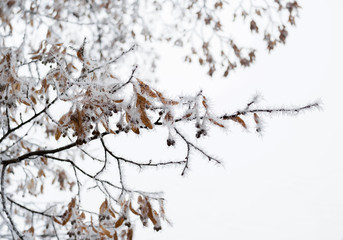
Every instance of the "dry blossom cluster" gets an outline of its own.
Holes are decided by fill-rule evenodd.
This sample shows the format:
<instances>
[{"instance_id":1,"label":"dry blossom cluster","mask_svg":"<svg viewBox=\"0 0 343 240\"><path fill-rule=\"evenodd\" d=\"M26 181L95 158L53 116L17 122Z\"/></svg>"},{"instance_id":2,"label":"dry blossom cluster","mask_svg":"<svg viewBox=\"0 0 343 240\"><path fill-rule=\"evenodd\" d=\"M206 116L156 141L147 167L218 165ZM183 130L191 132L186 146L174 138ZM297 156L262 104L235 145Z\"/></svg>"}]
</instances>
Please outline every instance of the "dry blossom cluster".
<instances>
[{"instance_id":1,"label":"dry blossom cluster","mask_svg":"<svg viewBox=\"0 0 343 240\"><path fill-rule=\"evenodd\" d=\"M134 166L140 169L174 165L180 166L182 176L187 170L191 151L198 152L211 162L220 164L219 160L213 157L204 149L197 146L195 139L204 137L212 127L226 128L231 121L247 129L246 119L251 119L257 132L261 131L264 116L279 112L293 114L319 106L315 103L296 108L263 108L258 105L258 95L241 109L231 113L214 114L203 91L199 91L195 96L180 96L172 99L145 78L154 72L159 54L155 49L157 42L185 49L185 62L195 62L203 66L211 77L227 77L231 71L240 66L246 67L255 61L256 48L241 46L230 29L237 21L253 37L261 37L270 52L277 45L286 41L289 26L294 25L300 7L296 1L282 0L182 0L145 1L141 0L2 0L0 4L0 157L1 172L0 239L133 239L135 225L152 226L158 232L162 227L162 222L168 222L165 213L163 196L159 193L134 190L125 183L123 166ZM165 140L167 147L184 144L186 151L183 159L174 161L167 159L160 161L128 158L121 155L111 143L111 139L127 135L144 134L151 130L157 131L163 127L170 133ZM83 192L94 192L100 196L98 212L84 208L87 199ZM51 191L61 192L70 197L68 201L44 201ZM116 168L109 178L105 173L110 161L116 163ZM194 138L186 136L180 128L186 124L194 134ZM91 162L98 167L90 169L83 167L85 162ZM98 154L93 152L92 144L99 144ZM92 182L92 187L85 188L85 182Z\"/></svg>"}]
</instances>

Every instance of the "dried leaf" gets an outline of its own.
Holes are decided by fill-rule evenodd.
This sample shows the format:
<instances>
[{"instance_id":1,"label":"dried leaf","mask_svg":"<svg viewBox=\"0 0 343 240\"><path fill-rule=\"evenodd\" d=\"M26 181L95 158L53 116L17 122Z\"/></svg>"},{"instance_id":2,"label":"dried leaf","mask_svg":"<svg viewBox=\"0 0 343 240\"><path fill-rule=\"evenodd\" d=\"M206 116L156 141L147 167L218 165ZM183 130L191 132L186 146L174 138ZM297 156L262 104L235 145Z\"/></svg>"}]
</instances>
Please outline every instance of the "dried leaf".
<instances>
[{"instance_id":1,"label":"dried leaf","mask_svg":"<svg viewBox=\"0 0 343 240\"><path fill-rule=\"evenodd\" d=\"M114 219L116 217L114 211L112 211L109 207L108 211L109 209L109 212Z\"/></svg>"},{"instance_id":2,"label":"dried leaf","mask_svg":"<svg viewBox=\"0 0 343 240\"><path fill-rule=\"evenodd\" d=\"M131 228L129 228L127 234L127 240L132 240L133 238L133 229Z\"/></svg>"},{"instance_id":3,"label":"dried leaf","mask_svg":"<svg viewBox=\"0 0 343 240\"><path fill-rule=\"evenodd\" d=\"M10 166L9 166L6 171L8 175L9 174L11 173L14 174L13 168Z\"/></svg>"},{"instance_id":4,"label":"dried leaf","mask_svg":"<svg viewBox=\"0 0 343 240\"><path fill-rule=\"evenodd\" d=\"M42 168L40 168L38 172L38 173L37 177L40 178L42 176L46 177L46 176Z\"/></svg>"},{"instance_id":5,"label":"dried leaf","mask_svg":"<svg viewBox=\"0 0 343 240\"><path fill-rule=\"evenodd\" d=\"M125 219L124 218L122 215L116 222L115 224L115 228L116 228L120 227L123 223Z\"/></svg>"},{"instance_id":6,"label":"dried leaf","mask_svg":"<svg viewBox=\"0 0 343 240\"><path fill-rule=\"evenodd\" d=\"M85 219L86 217L84 212L82 212L79 217L81 219Z\"/></svg>"},{"instance_id":7,"label":"dried leaf","mask_svg":"<svg viewBox=\"0 0 343 240\"><path fill-rule=\"evenodd\" d=\"M27 101L23 100L21 102L26 105L29 106L31 106Z\"/></svg>"},{"instance_id":8,"label":"dried leaf","mask_svg":"<svg viewBox=\"0 0 343 240\"><path fill-rule=\"evenodd\" d=\"M154 98L158 97L157 96L155 92L153 92L149 86L140 80L138 78L137 80L139 83L140 88L142 93L145 94L146 94L151 97Z\"/></svg>"},{"instance_id":9,"label":"dried leaf","mask_svg":"<svg viewBox=\"0 0 343 240\"><path fill-rule=\"evenodd\" d=\"M185 114L182 118L185 119L191 117L193 113L192 112L190 113Z\"/></svg>"},{"instance_id":10,"label":"dried leaf","mask_svg":"<svg viewBox=\"0 0 343 240\"><path fill-rule=\"evenodd\" d=\"M62 223L55 217L53 217L53 221L58 224L62 225Z\"/></svg>"},{"instance_id":11,"label":"dried leaf","mask_svg":"<svg viewBox=\"0 0 343 240\"><path fill-rule=\"evenodd\" d=\"M108 124L102 120L101 121L101 122L103 126L107 132L111 132L111 130L109 128ZM114 133L113 130L112 132Z\"/></svg>"},{"instance_id":12,"label":"dried leaf","mask_svg":"<svg viewBox=\"0 0 343 240\"><path fill-rule=\"evenodd\" d=\"M142 106L145 108L146 105L150 106L151 104L147 99L138 93L137 94L137 98L136 105L137 107Z\"/></svg>"},{"instance_id":13,"label":"dried leaf","mask_svg":"<svg viewBox=\"0 0 343 240\"><path fill-rule=\"evenodd\" d=\"M257 125L260 121L260 120L259 116L255 113L254 114L254 120Z\"/></svg>"},{"instance_id":14,"label":"dried leaf","mask_svg":"<svg viewBox=\"0 0 343 240\"><path fill-rule=\"evenodd\" d=\"M31 57L31 60L37 60L41 58L41 56L40 55L36 55L36 56Z\"/></svg>"},{"instance_id":15,"label":"dried leaf","mask_svg":"<svg viewBox=\"0 0 343 240\"><path fill-rule=\"evenodd\" d=\"M168 105L175 105L179 104L179 102L171 100L167 100L160 92L156 91L156 92L160 99L163 104Z\"/></svg>"},{"instance_id":16,"label":"dried leaf","mask_svg":"<svg viewBox=\"0 0 343 240\"><path fill-rule=\"evenodd\" d=\"M48 163L47 158L45 157L41 157L40 159L46 166Z\"/></svg>"},{"instance_id":17,"label":"dried leaf","mask_svg":"<svg viewBox=\"0 0 343 240\"><path fill-rule=\"evenodd\" d=\"M203 106L207 109L208 108L207 101L206 97L204 95L203 97L203 101L202 102Z\"/></svg>"},{"instance_id":18,"label":"dried leaf","mask_svg":"<svg viewBox=\"0 0 343 240\"><path fill-rule=\"evenodd\" d=\"M70 219L72 215L72 211L67 210L66 213L66 214L63 220L62 224L63 226L67 224Z\"/></svg>"},{"instance_id":19,"label":"dried leaf","mask_svg":"<svg viewBox=\"0 0 343 240\"><path fill-rule=\"evenodd\" d=\"M21 86L22 85L18 82L17 82L11 87L17 92L20 90Z\"/></svg>"},{"instance_id":20,"label":"dried leaf","mask_svg":"<svg viewBox=\"0 0 343 240\"><path fill-rule=\"evenodd\" d=\"M57 128L55 135L55 139L58 140L59 139L61 135L61 131L58 129Z\"/></svg>"},{"instance_id":21,"label":"dried leaf","mask_svg":"<svg viewBox=\"0 0 343 240\"><path fill-rule=\"evenodd\" d=\"M140 134L140 132L139 128L132 126L131 125L131 130L138 135Z\"/></svg>"},{"instance_id":22,"label":"dried leaf","mask_svg":"<svg viewBox=\"0 0 343 240\"><path fill-rule=\"evenodd\" d=\"M130 201L129 208L133 214L138 215L140 215L135 209L134 210Z\"/></svg>"},{"instance_id":23,"label":"dried leaf","mask_svg":"<svg viewBox=\"0 0 343 240\"><path fill-rule=\"evenodd\" d=\"M102 231L107 237L112 238L112 235L110 233L110 231L109 231L100 224L99 223L99 227L100 227Z\"/></svg>"},{"instance_id":24,"label":"dried leaf","mask_svg":"<svg viewBox=\"0 0 343 240\"><path fill-rule=\"evenodd\" d=\"M96 233L98 233L97 229L94 227L92 217L91 215L91 224L92 230Z\"/></svg>"},{"instance_id":25,"label":"dried leaf","mask_svg":"<svg viewBox=\"0 0 343 240\"><path fill-rule=\"evenodd\" d=\"M82 61L84 61L83 54L83 50L81 47L77 52L77 57Z\"/></svg>"},{"instance_id":26,"label":"dried leaf","mask_svg":"<svg viewBox=\"0 0 343 240\"><path fill-rule=\"evenodd\" d=\"M153 210L149 201L147 199L146 201L146 205L148 209L148 216L150 220L151 220L154 225L158 222L157 221L154 217Z\"/></svg>"},{"instance_id":27,"label":"dried leaf","mask_svg":"<svg viewBox=\"0 0 343 240\"><path fill-rule=\"evenodd\" d=\"M108 203L106 198L105 200L101 205L99 209L99 213L100 215L104 214L104 213L108 208Z\"/></svg>"},{"instance_id":28,"label":"dried leaf","mask_svg":"<svg viewBox=\"0 0 343 240\"><path fill-rule=\"evenodd\" d=\"M62 125L64 125L66 123L67 117L69 117L71 114L71 112L66 113L68 114L61 115L63 116L59 119L58 123Z\"/></svg>"},{"instance_id":29,"label":"dried leaf","mask_svg":"<svg viewBox=\"0 0 343 240\"><path fill-rule=\"evenodd\" d=\"M208 106L205 100L202 101L203 106L207 109Z\"/></svg>"},{"instance_id":30,"label":"dried leaf","mask_svg":"<svg viewBox=\"0 0 343 240\"><path fill-rule=\"evenodd\" d=\"M237 116L234 117L231 118L231 119L236 122L242 125L243 128L244 126L245 130L247 128L246 123L243 121L244 120Z\"/></svg>"},{"instance_id":31,"label":"dried leaf","mask_svg":"<svg viewBox=\"0 0 343 240\"><path fill-rule=\"evenodd\" d=\"M34 179L31 179L27 185L27 189L30 191L33 191L34 190L35 184Z\"/></svg>"},{"instance_id":32,"label":"dried leaf","mask_svg":"<svg viewBox=\"0 0 343 240\"><path fill-rule=\"evenodd\" d=\"M129 123L130 123L131 117L129 113L127 111L126 114L126 122Z\"/></svg>"},{"instance_id":33,"label":"dried leaf","mask_svg":"<svg viewBox=\"0 0 343 240\"><path fill-rule=\"evenodd\" d=\"M47 91L48 87L49 87L47 83L47 79L44 78L42 81L42 83L41 83L43 88L45 89L45 93Z\"/></svg>"},{"instance_id":34,"label":"dried leaf","mask_svg":"<svg viewBox=\"0 0 343 240\"><path fill-rule=\"evenodd\" d=\"M37 104L37 102L34 96L32 94L30 97L31 101L35 104Z\"/></svg>"},{"instance_id":35,"label":"dried leaf","mask_svg":"<svg viewBox=\"0 0 343 240\"><path fill-rule=\"evenodd\" d=\"M173 122L174 120L174 118L170 111L165 115L165 121L169 122Z\"/></svg>"},{"instance_id":36,"label":"dried leaf","mask_svg":"<svg viewBox=\"0 0 343 240\"><path fill-rule=\"evenodd\" d=\"M144 110L141 106L139 109L140 117L141 120L144 125L150 129L154 128L153 127L153 126L145 111L145 108Z\"/></svg>"},{"instance_id":37,"label":"dried leaf","mask_svg":"<svg viewBox=\"0 0 343 240\"><path fill-rule=\"evenodd\" d=\"M209 118L210 121L214 124L220 127L224 128L224 125L221 124L214 120L215 119Z\"/></svg>"},{"instance_id":38,"label":"dried leaf","mask_svg":"<svg viewBox=\"0 0 343 240\"><path fill-rule=\"evenodd\" d=\"M113 236L114 240L118 240L118 237L117 232L116 230Z\"/></svg>"}]
</instances>

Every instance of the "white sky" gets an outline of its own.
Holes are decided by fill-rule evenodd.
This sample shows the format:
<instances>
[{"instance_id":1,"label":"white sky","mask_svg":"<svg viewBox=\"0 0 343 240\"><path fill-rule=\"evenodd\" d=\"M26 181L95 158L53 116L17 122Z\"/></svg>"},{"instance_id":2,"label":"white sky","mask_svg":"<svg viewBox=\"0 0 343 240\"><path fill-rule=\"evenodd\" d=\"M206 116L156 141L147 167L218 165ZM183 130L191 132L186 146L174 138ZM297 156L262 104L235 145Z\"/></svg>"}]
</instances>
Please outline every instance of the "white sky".
<instances>
[{"instance_id":1,"label":"white sky","mask_svg":"<svg viewBox=\"0 0 343 240\"><path fill-rule=\"evenodd\" d=\"M204 71L197 67L184 64L175 54L166 52L166 56L162 60L160 71L163 77L161 88L175 93L197 91L202 87L210 99L213 107L222 111L233 111L247 102L257 92L264 95L264 106L301 105L320 99L324 102L322 111L307 112L296 117L280 116L265 119L265 131L262 138L251 132L242 131L239 126L231 124L230 130L225 133L215 129L210 132L211 136L197 143L224 161L224 168L213 165L197 154L192 155L191 169L185 177L178 176L182 170L166 168L156 171L143 171L132 184L137 188L165 191L167 202L167 215L173 223L173 227L165 227L162 231L155 233L149 228L136 234L137 239L157 240L186 239L206 240L210 239L227 240L343 240L343 156L342 152L343 122L342 66L343 46L342 16L343 0L304 0L299 2L303 8L296 28L291 30L286 46L280 46L271 54L259 51L256 63L250 68L237 70L229 79L208 79Z\"/></svg>"}]
</instances>

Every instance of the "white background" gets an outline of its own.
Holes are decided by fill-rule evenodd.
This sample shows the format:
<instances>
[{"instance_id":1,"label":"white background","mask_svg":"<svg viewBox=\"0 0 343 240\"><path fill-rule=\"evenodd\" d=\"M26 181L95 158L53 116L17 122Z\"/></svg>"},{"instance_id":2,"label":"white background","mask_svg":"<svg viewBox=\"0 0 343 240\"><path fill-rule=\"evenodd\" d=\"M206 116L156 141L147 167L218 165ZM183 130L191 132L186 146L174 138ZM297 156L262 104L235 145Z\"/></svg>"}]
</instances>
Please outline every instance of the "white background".
<instances>
[{"instance_id":1,"label":"white background","mask_svg":"<svg viewBox=\"0 0 343 240\"><path fill-rule=\"evenodd\" d=\"M159 72L162 80L161 88L176 94L183 92L195 92L202 88L211 101L211 106L219 111L233 111L247 103L257 91L264 96L263 106L289 106L302 105L321 98L323 104L321 112L317 110L304 113L295 117L283 115L265 118L265 131L261 137L251 132L243 131L240 126L231 124L229 131L223 132L218 129L212 130L207 138L197 142L224 162L224 167L216 166L197 154L193 154L190 169L185 177L180 176L181 168L163 168L158 171L144 171L135 179L130 179L132 186L149 190L164 190L167 201L167 215L173 223L172 228L165 225L162 231L155 233L149 228L137 233L136 239L190 239L205 240L210 239L227 240L343 240L343 116L342 73L343 39L342 24L343 0L305 0L298 3L303 7L296 28L291 29L286 46L280 46L270 54L265 51L258 51L257 61L252 67L238 70L227 79L208 79L204 70L184 63L177 54L165 52Z\"/></svg>"}]
</instances>

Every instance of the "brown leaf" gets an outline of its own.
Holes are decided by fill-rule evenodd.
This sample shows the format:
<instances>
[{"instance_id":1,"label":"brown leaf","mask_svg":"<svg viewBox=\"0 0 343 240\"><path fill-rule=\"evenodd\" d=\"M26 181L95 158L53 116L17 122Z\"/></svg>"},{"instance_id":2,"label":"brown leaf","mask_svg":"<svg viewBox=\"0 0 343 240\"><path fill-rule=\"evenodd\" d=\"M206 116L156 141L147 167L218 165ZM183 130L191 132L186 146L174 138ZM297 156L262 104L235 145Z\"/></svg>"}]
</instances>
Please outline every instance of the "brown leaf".
<instances>
[{"instance_id":1,"label":"brown leaf","mask_svg":"<svg viewBox=\"0 0 343 240\"><path fill-rule=\"evenodd\" d=\"M256 124L258 124L260 120L259 116L255 113L254 114L254 120Z\"/></svg>"},{"instance_id":2,"label":"brown leaf","mask_svg":"<svg viewBox=\"0 0 343 240\"><path fill-rule=\"evenodd\" d=\"M103 126L107 132L111 132L111 130L109 128L108 124L102 120L101 121L101 122ZM114 133L113 130L112 132Z\"/></svg>"},{"instance_id":3,"label":"brown leaf","mask_svg":"<svg viewBox=\"0 0 343 240\"><path fill-rule=\"evenodd\" d=\"M126 114L126 122L129 123L130 123L131 117L129 113L127 111Z\"/></svg>"},{"instance_id":4,"label":"brown leaf","mask_svg":"<svg viewBox=\"0 0 343 240\"><path fill-rule=\"evenodd\" d=\"M148 208L148 216L151 221L154 225L158 222L157 221L154 217L153 212L153 210L149 201L147 199L147 204L146 204Z\"/></svg>"},{"instance_id":5,"label":"brown leaf","mask_svg":"<svg viewBox=\"0 0 343 240\"><path fill-rule=\"evenodd\" d=\"M45 157L41 157L40 159L46 166L48 163L47 158Z\"/></svg>"},{"instance_id":6,"label":"brown leaf","mask_svg":"<svg viewBox=\"0 0 343 240\"><path fill-rule=\"evenodd\" d=\"M107 237L112 238L112 235L110 233L110 231L109 231L100 224L99 223L99 227L100 227L102 231Z\"/></svg>"},{"instance_id":7,"label":"brown leaf","mask_svg":"<svg viewBox=\"0 0 343 240\"><path fill-rule=\"evenodd\" d=\"M147 99L138 93L137 94L137 98L136 105L137 107L142 106L145 108L146 105L150 106L151 104Z\"/></svg>"},{"instance_id":8,"label":"brown leaf","mask_svg":"<svg viewBox=\"0 0 343 240\"><path fill-rule=\"evenodd\" d=\"M208 107L207 102L205 97L203 97L203 101L202 102L203 106L207 109Z\"/></svg>"},{"instance_id":9,"label":"brown leaf","mask_svg":"<svg viewBox=\"0 0 343 240\"><path fill-rule=\"evenodd\" d=\"M149 86L140 80L138 78L137 80L139 83L140 88L142 93L145 94L146 94L151 97L154 98L158 97L157 96L155 92L153 92Z\"/></svg>"},{"instance_id":10,"label":"brown leaf","mask_svg":"<svg viewBox=\"0 0 343 240\"><path fill-rule=\"evenodd\" d=\"M46 177L46 176L42 168L40 168L38 172L38 177L37 175L38 178L42 176Z\"/></svg>"},{"instance_id":11,"label":"brown leaf","mask_svg":"<svg viewBox=\"0 0 343 240\"><path fill-rule=\"evenodd\" d=\"M256 31L254 32L258 33L259 29L255 21L253 19L250 23L250 28L251 32Z\"/></svg>"},{"instance_id":12,"label":"brown leaf","mask_svg":"<svg viewBox=\"0 0 343 240\"><path fill-rule=\"evenodd\" d=\"M133 229L131 228L129 228L127 234L127 240L132 240L133 238Z\"/></svg>"},{"instance_id":13,"label":"brown leaf","mask_svg":"<svg viewBox=\"0 0 343 240\"><path fill-rule=\"evenodd\" d=\"M138 215L140 215L135 209L134 210L130 201L129 208L133 214Z\"/></svg>"},{"instance_id":14,"label":"brown leaf","mask_svg":"<svg viewBox=\"0 0 343 240\"><path fill-rule=\"evenodd\" d=\"M125 219L122 215L116 222L115 224L115 228L116 228L120 227L123 223Z\"/></svg>"},{"instance_id":15,"label":"brown leaf","mask_svg":"<svg viewBox=\"0 0 343 240\"><path fill-rule=\"evenodd\" d=\"M140 132L139 128L132 126L131 125L131 130L138 135L140 134Z\"/></svg>"},{"instance_id":16,"label":"brown leaf","mask_svg":"<svg viewBox=\"0 0 343 240\"><path fill-rule=\"evenodd\" d=\"M160 92L156 91L156 92L160 99L163 104L168 105L175 105L179 104L179 102L171 100L167 100Z\"/></svg>"},{"instance_id":17,"label":"brown leaf","mask_svg":"<svg viewBox=\"0 0 343 240\"><path fill-rule=\"evenodd\" d=\"M113 236L114 240L118 240L118 237L117 232L116 230Z\"/></svg>"},{"instance_id":18,"label":"brown leaf","mask_svg":"<svg viewBox=\"0 0 343 240\"><path fill-rule=\"evenodd\" d=\"M104 214L104 213L108 208L108 203L106 198L105 200L101 205L99 209L99 213L100 215Z\"/></svg>"},{"instance_id":19,"label":"brown leaf","mask_svg":"<svg viewBox=\"0 0 343 240\"><path fill-rule=\"evenodd\" d=\"M68 206L68 210L69 208L70 210L74 208L76 205L76 198L71 198L73 199L69 202Z\"/></svg>"},{"instance_id":20,"label":"brown leaf","mask_svg":"<svg viewBox=\"0 0 343 240\"><path fill-rule=\"evenodd\" d=\"M109 208L109 212L114 219L116 217L114 211L111 210L111 208Z\"/></svg>"},{"instance_id":21,"label":"brown leaf","mask_svg":"<svg viewBox=\"0 0 343 240\"><path fill-rule=\"evenodd\" d=\"M140 203L144 203L144 201L142 197L143 196L138 196L137 202Z\"/></svg>"},{"instance_id":22,"label":"brown leaf","mask_svg":"<svg viewBox=\"0 0 343 240\"><path fill-rule=\"evenodd\" d=\"M236 122L240 124L246 129L247 128L246 124L240 117L236 116L237 117L232 117L231 119Z\"/></svg>"},{"instance_id":23,"label":"brown leaf","mask_svg":"<svg viewBox=\"0 0 343 240\"><path fill-rule=\"evenodd\" d=\"M47 83L47 79L44 78L42 81L42 83L41 83L43 88L45 89L45 93L47 91L48 87L49 87Z\"/></svg>"},{"instance_id":24,"label":"brown leaf","mask_svg":"<svg viewBox=\"0 0 343 240\"><path fill-rule=\"evenodd\" d=\"M41 58L41 56L40 55L36 55L36 56L31 57L31 60L37 60Z\"/></svg>"},{"instance_id":25,"label":"brown leaf","mask_svg":"<svg viewBox=\"0 0 343 240\"><path fill-rule=\"evenodd\" d=\"M30 97L31 101L35 104L37 104L37 102L34 96L32 94Z\"/></svg>"},{"instance_id":26,"label":"brown leaf","mask_svg":"<svg viewBox=\"0 0 343 240\"><path fill-rule=\"evenodd\" d=\"M63 224L55 217L53 217L53 221L58 224L61 225Z\"/></svg>"},{"instance_id":27,"label":"brown leaf","mask_svg":"<svg viewBox=\"0 0 343 240\"><path fill-rule=\"evenodd\" d=\"M30 191L33 191L34 190L35 184L34 179L31 179L27 185L27 189Z\"/></svg>"},{"instance_id":28,"label":"brown leaf","mask_svg":"<svg viewBox=\"0 0 343 240\"><path fill-rule=\"evenodd\" d=\"M174 120L174 118L170 111L165 115L165 120L168 122L173 122Z\"/></svg>"},{"instance_id":29,"label":"brown leaf","mask_svg":"<svg viewBox=\"0 0 343 240\"><path fill-rule=\"evenodd\" d=\"M214 120L215 119L209 118L210 121L214 124L220 127L224 128L224 125L221 124Z\"/></svg>"},{"instance_id":30,"label":"brown leaf","mask_svg":"<svg viewBox=\"0 0 343 240\"><path fill-rule=\"evenodd\" d=\"M22 85L18 82L17 82L12 86L13 90L15 90L17 92L20 90L21 86Z\"/></svg>"},{"instance_id":31,"label":"brown leaf","mask_svg":"<svg viewBox=\"0 0 343 240\"><path fill-rule=\"evenodd\" d=\"M139 108L139 110L138 108L140 114L140 118L143 124L150 129L154 128L153 127L151 122L146 113L145 109L141 107L141 104Z\"/></svg>"},{"instance_id":32,"label":"brown leaf","mask_svg":"<svg viewBox=\"0 0 343 240\"><path fill-rule=\"evenodd\" d=\"M69 201L68 208L65 213L64 213L62 217L63 221L62 224L63 226L67 224L70 219L72 215L72 211L76 204L76 199L74 198L73 197L70 203Z\"/></svg>"},{"instance_id":33,"label":"brown leaf","mask_svg":"<svg viewBox=\"0 0 343 240\"><path fill-rule=\"evenodd\" d=\"M98 233L97 229L94 227L92 217L91 215L91 224L92 230L96 233Z\"/></svg>"},{"instance_id":34,"label":"brown leaf","mask_svg":"<svg viewBox=\"0 0 343 240\"><path fill-rule=\"evenodd\" d=\"M190 113L185 114L182 118L185 119L191 117L193 113L192 112Z\"/></svg>"},{"instance_id":35,"label":"brown leaf","mask_svg":"<svg viewBox=\"0 0 343 240\"><path fill-rule=\"evenodd\" d=\"M83 54L83 50L81 47L77 52L77 57L82 61L84 61Z\"/></svg>"},{"instance_id":36,"label":"brown leaf","mask_svg":"<svg viewBox=\"0 0 343 240\"><path fill-rule=\"evenodd\" d=\"M131 117L127 111L126 114L126 118L127 124L128 122L131 126L130 128L134 133L138 134L140 133L139 128L138 128L132 123L131 122Z\"/></svg>"},{"instance_id":37,"label":"brown leaf","mask_svg":"<svg viewBox=\"0 0 343 240\"><path fill-rule=\"evenodd\" d=\"M13 168L10 166L9 166L6 171L8 175L9 174L11 173L14 174Z\"/></svg>"},{"instance_id":38,"label":"brown leaf","mask_svg":"<svg viewBox=\"0 0 343 240\"><path fill-rule=\"evenodd\" d=\"M63 226L67 224L70 219L72 215L72 212L71 211L67 211L66 214L65 218L63 220L62 224Z\"/></svg>"},{"instance_id":39,"label":"brown leaf","mask_svg":"<svg viewBox=\"0 0 343 240\"><path fill-rule=\"evenodd\" d=\"M82 212L79 217L81 219L85 219L86 217L84 212Z\"/></svg>"},{"instance_id":40,"label":"brown leaf","mask_svg":"<svg viewBox=\"0 0 343 240\"><path fill-rule=\"evenodd\" d=\"M69 117L71 114L71 112L66 113L68 114L61 115L63 116L59 119L58 123L62 125L64 125L66 123L67 117Z\"/></svg>"},{"instance_id":41,"label":"brown leaf","mask_svg":"<svg viewBox=\"0 0 343 240\"><path fill-rule=\"evenodd\" d=\"M28 101L23 100L21 102L26 105L29 106L31 105L27 102Z\"/></svg>"}]
</instances>

